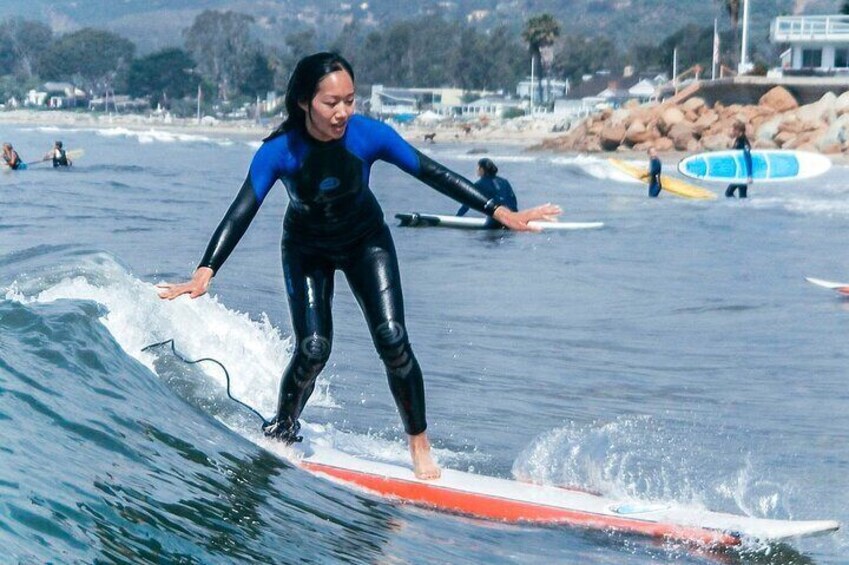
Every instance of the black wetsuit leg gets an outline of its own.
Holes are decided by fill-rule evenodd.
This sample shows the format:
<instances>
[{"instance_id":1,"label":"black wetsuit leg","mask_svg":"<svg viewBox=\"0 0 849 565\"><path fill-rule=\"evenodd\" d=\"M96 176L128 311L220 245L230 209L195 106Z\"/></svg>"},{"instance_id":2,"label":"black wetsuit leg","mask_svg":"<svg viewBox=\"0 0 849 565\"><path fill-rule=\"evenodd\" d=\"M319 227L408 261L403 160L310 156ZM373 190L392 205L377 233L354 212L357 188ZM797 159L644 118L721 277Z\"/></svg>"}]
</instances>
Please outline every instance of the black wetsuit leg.
<instances>
[{"instance_id":1,"label":"black wetsuit leg","mask_svg":"<svg viewBox=\"0 0 849 565\"><path fill-rule=\"evenodd\" d=\"M725 192L725 197L729 198L733 198L735 196L735 192L737 189L739 185L734 184L730 184L727 188Z\"/></svg>"},{"instance_id":2,"label":"black wetsuit leg","mask_svg":"<svg viewBox=\"0 0 849 565\"><path fill-rule=\"evenodd\" d=\"M286 430L297 429L296 422L314 388L316 379L328 360L332 344L332 317L331 313L335 266L329 257L283 242L283 268L295 340L292 357L283 374L278 399L278 411L275 419L280 429L272 435L285 435Z\"/></svg>"},{"instance_id":3,"label":"black wetsuit leg","mask_svg":"<svg viewBox=\"0 0 849 565\"><path fill-rule=\"evenodd\" d=\"M744 184L743 185L739 185L739 197L742 199L747 198L747 190L748 186Z\"/></svg>"},{"instance_id":4,"label":"black wetsuit leg","mask_svg":"<svg viewBox=\"0 0 849 565\"><path fill-rule=\"evenodd\" d=\"M366 319L375 346L385 366L388 382L407 434L416 436L426 430L424 384L421 369L411 349L405 325L402 291L396 251L388 228L385 224L380 231L368 237L341 266Z\"/></svg>"}]
</instances>

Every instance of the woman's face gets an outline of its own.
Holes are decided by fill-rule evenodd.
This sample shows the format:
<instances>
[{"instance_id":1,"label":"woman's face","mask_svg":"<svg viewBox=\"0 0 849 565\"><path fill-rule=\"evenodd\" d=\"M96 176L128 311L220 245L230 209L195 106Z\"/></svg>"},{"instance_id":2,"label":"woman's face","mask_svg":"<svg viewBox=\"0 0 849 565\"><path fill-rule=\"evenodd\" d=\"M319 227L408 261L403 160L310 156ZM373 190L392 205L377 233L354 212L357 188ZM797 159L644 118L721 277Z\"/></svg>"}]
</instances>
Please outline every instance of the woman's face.
<instances>
[{"instance_id":1,"label":"woman's face","mask_svg":"<svg viewBox=\"0 0 849 565\"><path fill-rule=\"evenodd\" d=\"M344 71L336 71L325 76L319 83L318 91L309 103L298 103L307 115L306 120L306 130L314 138L320 141L330 141L342 138L345 132L349 118L354 113L355 97L355 91L353 81L348 73Z\"/></svg>"}]
</instances>

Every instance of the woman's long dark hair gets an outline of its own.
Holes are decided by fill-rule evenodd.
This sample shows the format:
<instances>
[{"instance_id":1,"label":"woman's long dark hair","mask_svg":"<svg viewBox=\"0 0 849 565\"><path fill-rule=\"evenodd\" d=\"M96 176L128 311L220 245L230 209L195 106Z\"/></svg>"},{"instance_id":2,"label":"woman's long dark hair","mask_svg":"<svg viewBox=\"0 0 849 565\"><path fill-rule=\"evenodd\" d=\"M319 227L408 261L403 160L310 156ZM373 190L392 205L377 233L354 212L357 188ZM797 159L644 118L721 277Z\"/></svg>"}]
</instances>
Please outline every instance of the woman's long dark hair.
<instances>
[{"instance_id":1,"label":"woman's long dark hair","mask_svg":"<svg viewBox=\"0 0 849 565\"><path fill-rule=\"evenodd\" d=\"M283 123L264 140L267 141L291 130L304 128L307 115L298 104L305 102L309 104L316 93L320 82L326 75L339 71L346 71L354 81L354 72L349 62L339 54L330 52L319 52L302 58L297 64L289 80L285 97L285 104L287 116Z\"/></svg>"},{"instance_id":2,"label":"woman's long dark hair","mask_svg":"<svg viewBox=\"0 0 849 565\"><path fill-rule=\"evenodd\" d=\"M498 171L498 169L494 162L490 159L486 158L483 158L478 161L478 165L482 170L485 176L491 177L495 177Z\"/></svg>"}]
</instances>

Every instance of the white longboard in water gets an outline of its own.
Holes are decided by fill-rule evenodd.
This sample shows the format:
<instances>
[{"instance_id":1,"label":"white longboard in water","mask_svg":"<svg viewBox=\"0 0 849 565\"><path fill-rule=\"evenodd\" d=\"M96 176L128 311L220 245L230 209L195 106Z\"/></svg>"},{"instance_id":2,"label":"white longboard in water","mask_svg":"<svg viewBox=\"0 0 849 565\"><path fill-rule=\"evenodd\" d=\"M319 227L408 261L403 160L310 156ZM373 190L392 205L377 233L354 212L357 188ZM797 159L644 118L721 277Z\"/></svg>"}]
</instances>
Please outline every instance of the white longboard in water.
<instances>
[{"instance_id":1,"label":"white longboard in water","mask_svg":"<svg viewBox=\"0 0 849 565\"><path fill-rule=\"evenodd\" d=\"M810 283L821 287L836 291L838 293L845 296L849 296L849 283L844 283L829 281L821 279L809 277L806 277L805 280Z\"/></svg>"},{"instance_id":2,"label":"white longboard in water","mask_svg":"<svg viewBox=\"0 0 849 565\"><path fill-rule=\"evenodd\" d=\"M837 521L794 521L757 518L685 507L675 504L613 499L582 491L486 476L443 468L441 478L429 481L417 479L410 468L359 458L329 447L317 445L306 440L304 444L294 444L294 450L297 454L293 462L304 470L350 488L367 492L392 500L450 513L501 522L546 525L561 525L608 531L615 531L711 546L734 546L749 538L769 543L836 531L840 527Z\"/></svg>"},{"instance_id":3,"label":"white longboard in water","mask_svg":"<svg viewBox=\"0 0 849 565\"><path fill-rule=\"evenodd\" d=\"M486 218L473 218L419 213L395 214L401 227L435 227L478 230L489 229ZM556 222L534 221L528 224L545 230L570 230L597 229L604 226L604 222Z\"/></svg>"}]
</instances>

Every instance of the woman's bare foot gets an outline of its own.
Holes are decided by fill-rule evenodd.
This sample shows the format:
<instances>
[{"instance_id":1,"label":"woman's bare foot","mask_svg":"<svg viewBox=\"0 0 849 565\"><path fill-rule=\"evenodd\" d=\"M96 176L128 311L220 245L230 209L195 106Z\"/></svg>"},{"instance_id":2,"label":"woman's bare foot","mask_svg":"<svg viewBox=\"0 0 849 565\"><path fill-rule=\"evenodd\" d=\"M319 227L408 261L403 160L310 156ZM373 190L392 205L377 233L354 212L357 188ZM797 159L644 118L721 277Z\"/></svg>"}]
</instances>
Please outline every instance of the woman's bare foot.
<instances>
[{"instance_id":1,"label":"woman's bare foot","mask_svg":"<svg viewBox=\"0 0 849 565\"><path fill-rule=\"evenodd\" d=\"M420 479L429 480L438 479L441 475L441 470L432 459L430 443L425 432L420 433L422 434L408 436L409 447L412 459L415 476Z\"/></svg>"}]
</instances>

